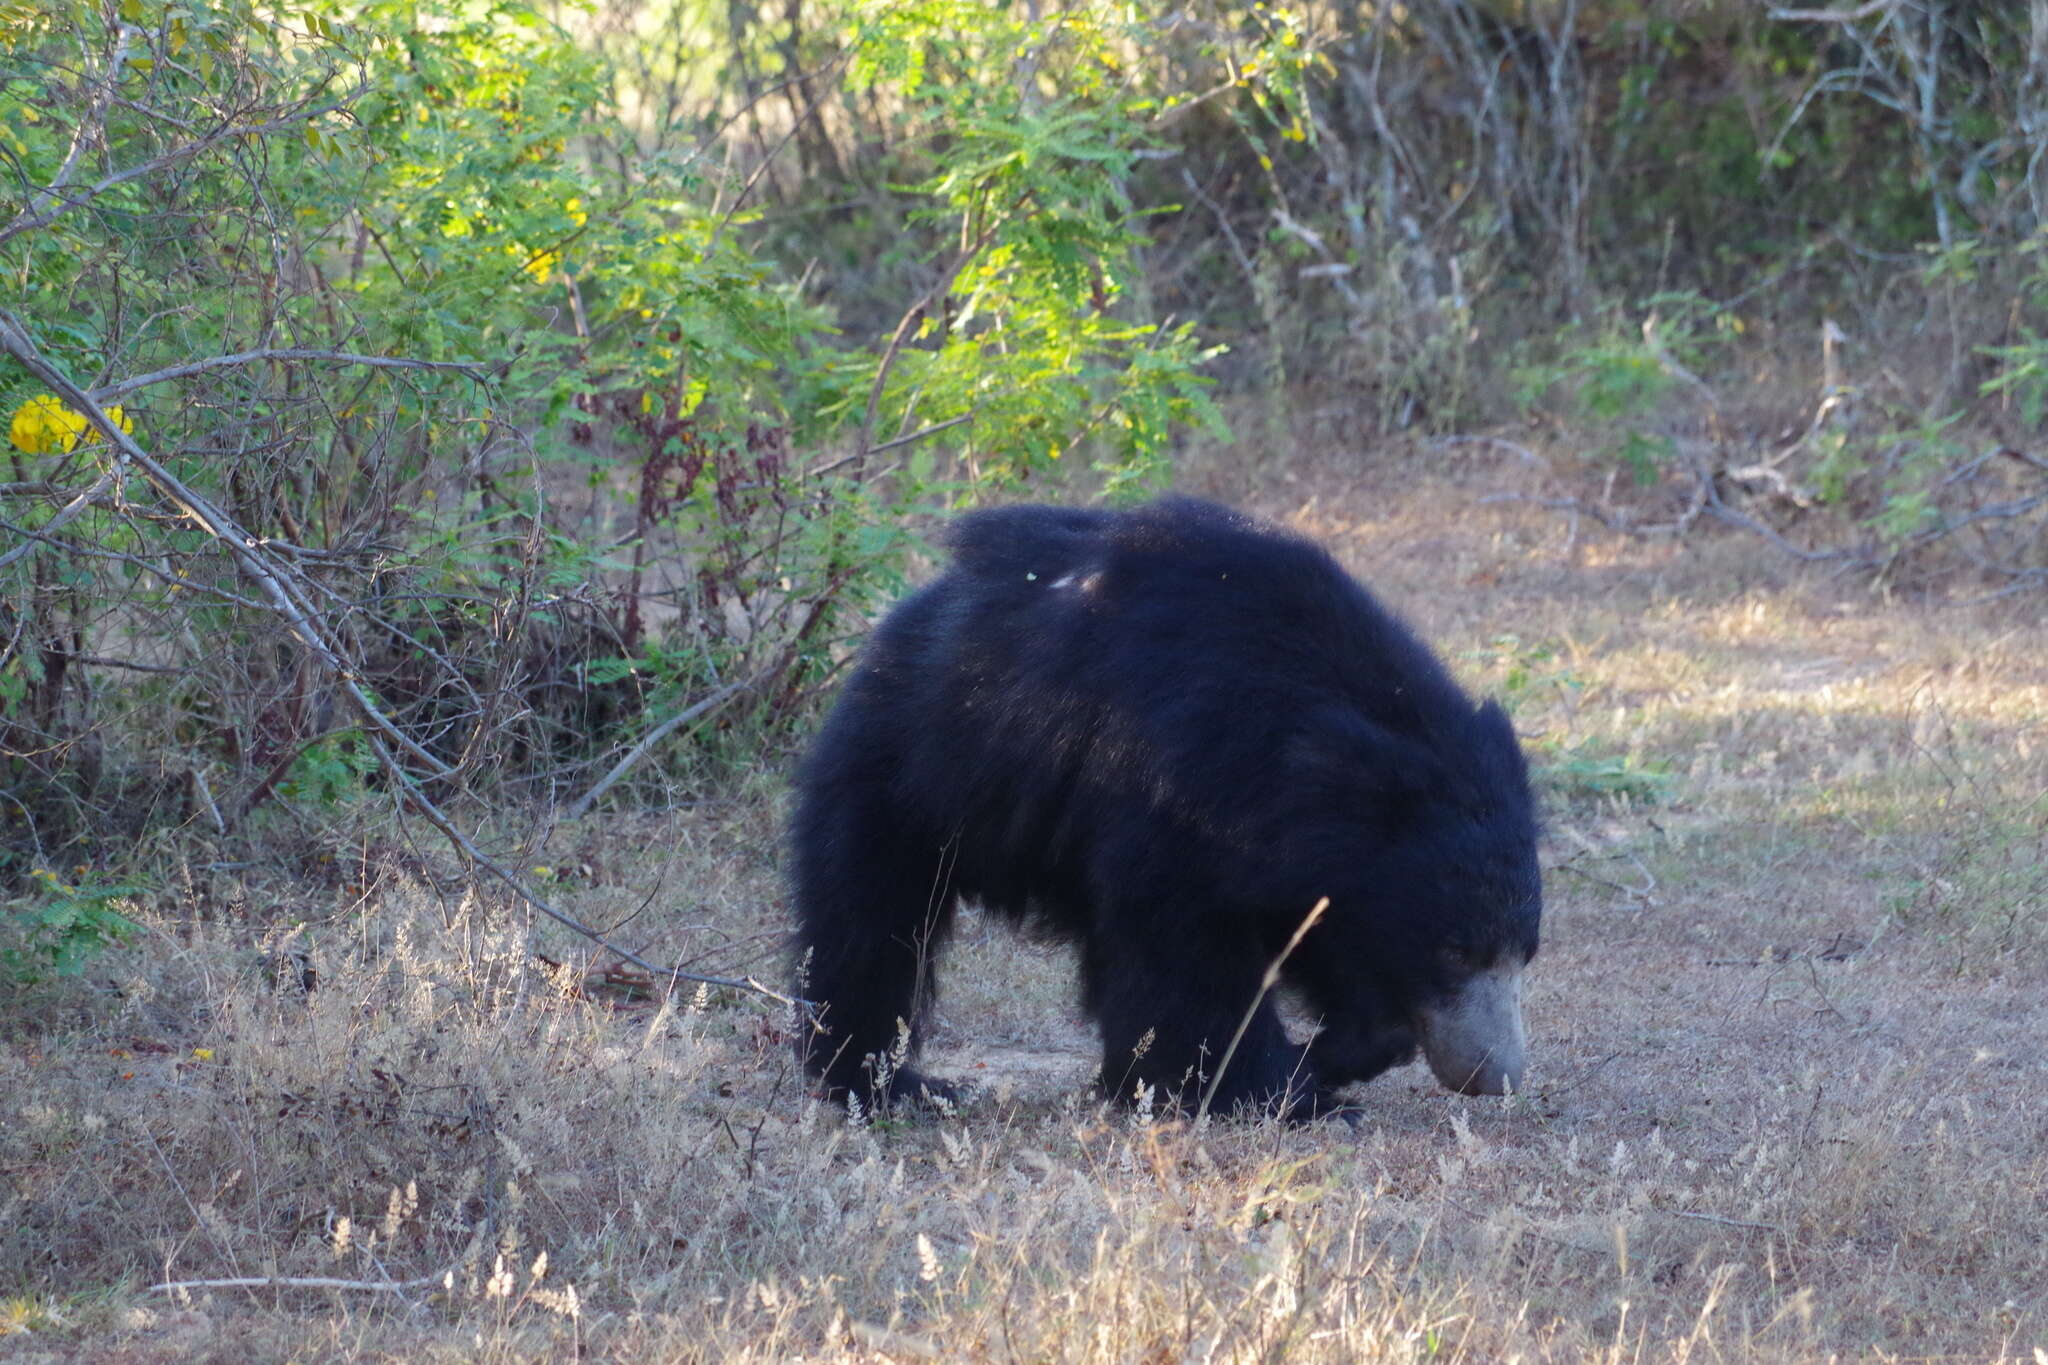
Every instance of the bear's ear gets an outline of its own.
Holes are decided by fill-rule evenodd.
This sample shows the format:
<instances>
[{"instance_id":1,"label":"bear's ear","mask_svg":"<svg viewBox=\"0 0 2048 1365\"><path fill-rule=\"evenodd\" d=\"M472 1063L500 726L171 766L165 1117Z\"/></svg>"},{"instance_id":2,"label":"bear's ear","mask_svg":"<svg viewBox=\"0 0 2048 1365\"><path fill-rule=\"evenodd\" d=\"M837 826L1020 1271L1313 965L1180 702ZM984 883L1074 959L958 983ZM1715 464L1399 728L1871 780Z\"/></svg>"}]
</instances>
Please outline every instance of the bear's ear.
<instances>
[{"instance_id":1,"label":"bear's ear","mask_svg":"<svg viewBox=\"0 0 2048 1365\"><path fill-rule=\"evenodd\" d=\"M1317 710L1292 740L1288 755L1290 776L1310 798L1354 807L1362 802L1387 812L1412 806L1414 797L1446 789L1448 775L1439 760L1423 745L1371 721L1354 709L1333 707Z\"/></svg>"},{"instance_id":2,"label":"bear's ear","mask_svg":"<svg viewBox=\"0 0 2048 1365\"><path fill-rule=\"evenodd\" d=\"M1490 698L1477 707L1473 715L1470 732L1483 769L1512 779L1518 783L1527 782L1526 761L1511 719L1497 700Z\"/></svg>"}]
</instances>

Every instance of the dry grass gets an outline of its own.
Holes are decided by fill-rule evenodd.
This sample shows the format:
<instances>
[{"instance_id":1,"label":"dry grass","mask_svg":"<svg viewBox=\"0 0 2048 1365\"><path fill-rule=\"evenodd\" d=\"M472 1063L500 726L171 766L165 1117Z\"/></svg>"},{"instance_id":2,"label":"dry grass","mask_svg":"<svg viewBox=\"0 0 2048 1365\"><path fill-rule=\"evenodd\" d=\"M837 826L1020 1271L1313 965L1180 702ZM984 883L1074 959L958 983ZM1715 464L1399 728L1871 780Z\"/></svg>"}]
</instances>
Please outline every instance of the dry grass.
<instances>
[{"instance_id":1,"label":"dry grass","mask_svg":"<svg viewBox=\"0 0 2048 1365\"><path fill-rule=\"evenodd\" d=\"M1320 455L1243 476L1194 465L1189 480L1323 535L1484 687L1508 694L1550 771L1551 916L1529 1003L1536 1089L1505 1103L1444 1096L1417 1067L1368 1088L1362 1128L1148 1125L1080 1098L1091 1064L1065 955L968 921L951 963L934 1068L982 1082L982 1097L955 1118L860 1128L802 1098L779 1017L750 999L639 1000L537 964L530 937L564 962L575 950L490 903L395 880L297 934L322 975L310 995L275 980L276 942L256 945L207 884L81 985L0 1005L0 1360L630 1360L1609 1361L2048 1358L2048 725L2048 631L2016 602L1963 611L1890 603L1726 537L1672 549L1566 535L1541 514L1477 502L1513 479L1498 463ZM586 919L638 918L632 939L721 969L772 964L781 914L773 791L654 820L599 819L560 833L548 855ZM346 1286L151 1291L158 1282L270 1276L337 1279Z\"/></svg>"}]
</instances>

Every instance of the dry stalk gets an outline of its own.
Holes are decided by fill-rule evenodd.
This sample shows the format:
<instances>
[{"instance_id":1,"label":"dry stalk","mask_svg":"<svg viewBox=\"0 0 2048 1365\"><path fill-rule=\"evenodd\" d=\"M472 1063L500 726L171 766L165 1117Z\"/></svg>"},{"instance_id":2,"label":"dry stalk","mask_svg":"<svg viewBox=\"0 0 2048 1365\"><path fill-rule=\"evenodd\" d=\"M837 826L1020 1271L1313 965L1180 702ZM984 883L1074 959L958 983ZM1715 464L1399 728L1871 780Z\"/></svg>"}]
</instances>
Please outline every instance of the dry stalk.
<instances>
[{"instance_id":1,"label":"dry stalk","mask_svg":"<svg viewBox=\"0 0 2048 1365\"><path fill-rule=\"evenodd\" d=\"M1206 1118L1222 1079L1251 1021L1263 1004L1270 991L1278 984L1283 964L1329 908L1329 899L1326 895L1312 907L1281 951L1266 968L1259 988L1241 1019L1206 1088L1196 1113L1196 1123L1200 1123Z\"/></svg>"}]
</instances>

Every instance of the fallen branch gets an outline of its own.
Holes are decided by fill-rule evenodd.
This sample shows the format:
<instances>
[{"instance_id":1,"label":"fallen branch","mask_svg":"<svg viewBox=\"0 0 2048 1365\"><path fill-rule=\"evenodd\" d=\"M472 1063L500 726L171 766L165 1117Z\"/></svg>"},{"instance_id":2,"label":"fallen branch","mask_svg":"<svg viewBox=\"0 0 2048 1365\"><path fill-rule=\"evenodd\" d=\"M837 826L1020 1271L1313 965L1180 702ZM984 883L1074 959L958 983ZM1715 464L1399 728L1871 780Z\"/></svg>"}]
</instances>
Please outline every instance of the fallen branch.
<instances>
[{"instance_id":1,"label":"fallen branch","mask_svg":"<svg viewBox=\"0 0 2048 1365\"><path fill-rule=\"evenodd\" d=\"M399 1293L446 1282L448 1271L405 1281L364 1281L325 1277L237 1277L165 1282L149 1286L145 1293L176 1293L202 1289L259 1288L349 1290L371 1292Z\"/></svg>"},{"instance_id":2,"label":"fallen branch","mask_svg":"<svg viewBox=\"0 0 2048 1365\"><path fill-rule=\"evenodd\" d=\"M1443 448L1465 445L1490 445L1502 448L1517 456L1525 463L1541 469L1551 468L1549 461L1540 456L1524 445L1494 434L1452 435L1438 437L1428 443L1433 446Z\"/></svg>"},{"instance_id":3,"label":"fallen branch","mask_svg":"<svg viewBox=\"0 0 2048 1365\"><path fill-rule=\"evenodd\" d=\"M1653 906L1657 903L1653 894L1656 879L1651 878L1648 888L1636 888L1585 870L1570 862L1553 865L1551 871L1570 873Z\"/></svg>"},{"instance_id":4,"label":"fallen branch","mask_svg":"<svg viewBox=\"0 0 2048 1365\"><path fill-rule=\"evenodd\" d=\"M1689 501L1688 513L1672 521L1657 523L1631 521L1578 498L1566 497L1542 497L1516 493L1501 493L1484 496L1479 500L1481 505L1512 503L1526 504L1550 510L1586 516L1615 533L1640 538L1682 534L1697 516Z\"/></svg>"},{"instance_id":5,"label":"fallen branch","mask_svg":"<svg viewBox=\"0 0 2048 1365\"><path fill-rule=\"evenodd\" d=\"M1770 1232L1782 1236L1786 1235L1783 1228L1774 1224L1735 1219L1707 1213L1669 1209L1659 1210L1673 1217L1691 1219L1730 1227Z\"/></svg>"},{"instance_id":6,"label":"fallen branch","mask_svg":"<svg viewBox=\"0 0 2048 1365\"><path fill-rule=\"evenodd\" d=\"M420 788L419 784L394 760L375 735L367 740L380 763L400 784L401 796L476 866L489 873L532 908L624 960L674 982L683 980L755 993L797 1009L814 1010L814 1004L773 989L753 977L731 978L690 972L678 967L664 967L609 941L604 935L554 906L518 876L483 852Z\"/></svg>"}]
</instances>

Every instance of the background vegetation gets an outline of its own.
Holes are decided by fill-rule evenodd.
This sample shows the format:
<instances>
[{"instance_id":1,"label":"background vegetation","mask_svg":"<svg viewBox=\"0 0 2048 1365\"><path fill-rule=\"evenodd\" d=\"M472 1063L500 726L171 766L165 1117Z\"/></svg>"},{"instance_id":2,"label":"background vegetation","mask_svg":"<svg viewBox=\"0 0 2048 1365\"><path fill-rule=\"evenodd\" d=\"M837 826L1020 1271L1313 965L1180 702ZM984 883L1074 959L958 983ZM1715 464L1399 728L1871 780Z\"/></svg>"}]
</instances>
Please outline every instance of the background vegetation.
<instances>
[{"instance_id":1,"label":"background vegetation","mask_svg":"<svg viewBox=\"0 0 2048 1365\"><path fill-rule=\"evenodd\" d=\"M2045 399L2041 32L2022 6L1886 4L1838 13L1692 4L1146 7L842 3L804 8L377 4L296 11L129 2L9 5L0 111L11 201L0 237L11 308L0 408L12 416L0 622L5 768L0 883L31 892L35 867L108 869L154 839L332 828L337 803L416 778L437 798L574 800L651 728L714 696L672 756L742 759L805 714L868 608L900 585L915 512L1055 478L1066 495L1122 495L1162 481L1176 434L1216 419L1215 384L1263 396L1243 435L1256 452L1304 387L1346 394L1366 431L1443 436L1569 421L1630 486L1579 507L1634 532L1675 533L1709 512L1794 549L1893 576L1939 547L2003 588L2042 582L2039 456L2027 448ZM121 450L65 396L89 392L136 443ZM1802 384L1748 382L1780 365Z\"/></svg>"},{"instance_id":2,"label":"background vegetation","mask_svg":"<svg viewBox=\"0 0 2048 1365\"><path fill-rule=\"evenodd\" d=\"M793 1100L780 1012L740 988L781 972L771 834L778 775L874 610L924 567L936 516L984 497L1129 498L1176 480L1282 515L1370 557L1479 683L1509 697L1576 843L1546 855L1616 934L1690 944L1649 902L1739 885L1727 926L1772 900L1762 867L1880 884L1878 924L1926 956L1872 968L1898 990L2037 979L2048 846L2028 650L2048 576L2048 16L2039 5L1909 0L1806 9L1705 0L1134 5L909 0L327 3L0 0L0 1014L30 1107L7 1111L1 1276L22 1286L21 1325L116 1321L70 1297L184 1269L396 1283L461 1267L445 1321L495 1324L510 1356L584 1324L552 1287L565 1273L618 1314L712 1300L606 1347L700 1339L771 1354L847 1339L899 1358L931 1343L876 1326L903 1315L987 1344L1019 1282L1073 1300L1051 1322L1121 1322L1118 1350L1204 1337L1210 1356L1554 1352L1642 1340L1611 1302L1670 1286L1620 1250L1616 1284L1582 1274L1583 1230L1536 1195L1430 1262L1450 1212L1347 1204L1274 1243L1275 1209L1312 1206L1289 1146L1078 1133L1071 1104L1006 1109L991 1132L845 1133ZM1941 1312L2023 1359L2039 1256L1990 1235L1998 1188L2040 1189L2035 1111L1916 1081L1862 1031L1841 1044L1877 1108L1773 1107L1799 1138L1716 1128L1586 1176L1595 1241L1657 1207L1721 1208L1650 1332L1689 1351L1712 1329L1722 1233L1804 1263L1837 1303L1800 1308L1798 1273L1738 1299L1758 1351L1936 1343ZM1742 678L1754 722L1626 625L1526 568L1547 526L1587 584L1647 575L1628 611L1748 612L1764 562L1887 623L1816 667L1826 698L1774 675ZM950 1172L939 1189L1063 1229L1059 1256L1009 1262L900 1192L891 1152ZM1593 1170L1564 1130L1516 1109L1480 1141L1512 1171ZM1923 1227L1903 1176L1868 1205L1809 1188L1915 1154L1961 1194ZM1336 1181L1407 1198L1401 1132L1443 1135L1415 1108ZM1836 619L1818 608L1717 636L1731 674ZM141 1040L150 1097L111 1123L87 1059ZM1866 1296L1881 1264L1962 1277L1899 1321ZM1223 1232L1185 1241L1122 1181L1137 1171ZM823 1294L859 1218L884 1226L867 1280ZM1171 1263L1215 1291L1179 1325L1146 1268ZM1874 932L1838 886L1800 930ZM1604 1101L1642 1114L1656 1066L1622 1064ZM578 1129L518 1108L570 1075ZM599 926L612 954L533 928L535 912ZM709 993L643 1005L674 963ZM1404 579L1402 536L1439 544L1432 573ZM1491 1309L1577 1328L1476 1331ZM1917 672L1870 679L1890 630ZM1721 577L1661 587L1685 554ZM1662 729L1621 718L1684 697ZM1850 961L1802 938L1792 963ZM1450 598L1509 602L1487 624Z\"/></svg>"}]
</instances>

